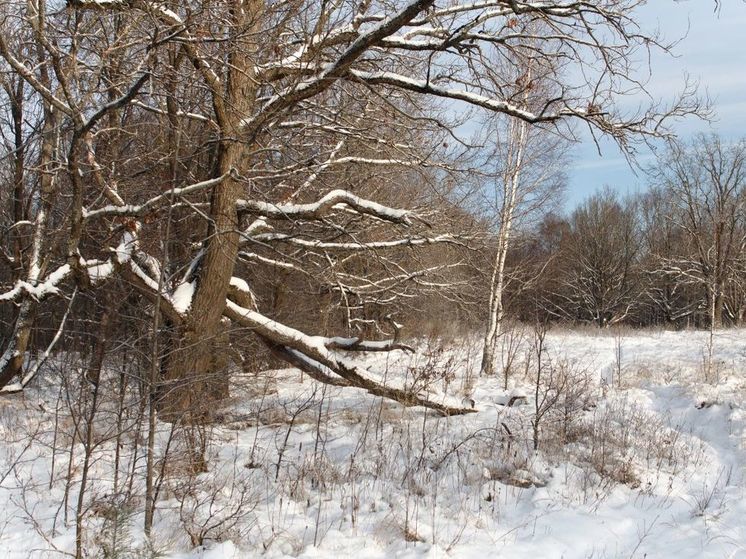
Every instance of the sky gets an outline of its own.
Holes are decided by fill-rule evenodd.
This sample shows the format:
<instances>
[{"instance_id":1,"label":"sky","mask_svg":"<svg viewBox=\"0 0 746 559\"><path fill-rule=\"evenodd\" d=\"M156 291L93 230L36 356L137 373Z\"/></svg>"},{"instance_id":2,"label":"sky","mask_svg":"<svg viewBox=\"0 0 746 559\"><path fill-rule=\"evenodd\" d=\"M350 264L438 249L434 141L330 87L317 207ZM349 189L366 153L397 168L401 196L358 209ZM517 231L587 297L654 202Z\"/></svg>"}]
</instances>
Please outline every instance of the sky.
<instances>
[{"instance_id":1,"label":"sky","mask_svg":"<svg viewBox=\"0 0 746 559\"><path fill-rule=\"evenodd\" d=\"M739 0L722 0L720 10L715 13L713 0L653 0L640 12L640 22L643 29L650 31L659 28L666 40L681 40L674 50L676 58L663 54L655 55L651 61L652 74L649 83L650 90L661 100L672 100L683 87L686 75L699 82L701 93L707 94L711 101L716 119L710 123L694 118L679 122L673 127L678 136L686 140L700 132L720 134L727 141L746 137L746 3ZM572 150L572 162L567 171L568 185L566 196L566 206L571 209L592 193L607 185L622 194L641 192L646 189L646 178L640 173L635 173L615 146L604 142L601 156L589 136ZM643 166L655 162L653 153L643 152L639 160Z\"/></svg>"}]
</instances>

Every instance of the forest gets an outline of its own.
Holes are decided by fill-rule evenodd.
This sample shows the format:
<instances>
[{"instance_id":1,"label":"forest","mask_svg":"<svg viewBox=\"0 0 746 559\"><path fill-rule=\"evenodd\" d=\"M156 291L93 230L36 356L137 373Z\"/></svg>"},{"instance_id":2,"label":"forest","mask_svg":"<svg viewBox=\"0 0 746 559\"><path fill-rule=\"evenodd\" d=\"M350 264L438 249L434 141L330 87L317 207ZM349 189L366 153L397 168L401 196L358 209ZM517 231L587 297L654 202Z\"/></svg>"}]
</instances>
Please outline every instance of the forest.
<instances>
[{"instance_id":1,"label":"forest","mask_svg":"<svg viewBox=\"0 0 746 559\"><path fill-rule=\"evenodd\" d=\"M716 108L701 83L683 76L672 96L655 93L656 59L677 56L678 43L648 23L643 0L4 0L0 5L0 504L0 557L493 557L666 557L677 525L691 528L671 557L735 556L745 548L741 446L746 390L741 324L746 316L746 142L708 129ZM572 203L574 148L584 142L621 155L645 187L625 192L606 183ZM694 122L701 132L685 137L676 133L681 122Z\"/></svg>"}]
</instances>

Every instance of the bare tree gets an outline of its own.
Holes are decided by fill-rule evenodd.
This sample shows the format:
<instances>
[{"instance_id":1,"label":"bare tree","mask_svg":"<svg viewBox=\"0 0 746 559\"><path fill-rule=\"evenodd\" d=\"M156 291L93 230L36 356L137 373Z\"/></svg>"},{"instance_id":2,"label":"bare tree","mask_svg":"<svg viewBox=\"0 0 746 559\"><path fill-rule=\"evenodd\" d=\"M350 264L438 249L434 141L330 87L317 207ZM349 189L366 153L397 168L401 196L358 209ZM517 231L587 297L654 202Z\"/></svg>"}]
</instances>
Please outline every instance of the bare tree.
<instances>
[{"instance_id":1,"label":"bare tree","mask_svg":"<svg viewBox=\"0 0 746 559\"><path fill-rule=\"evenodd\" d=\"M704 291L711 326L717 328L722 325L726 290L732 280L746 243L746 231L744 227L746 195L746 144L742 141L727 146L717 136L698 136L690 146L671 144L652 172L652 179L655 185L664 190L671 200L671 213L663 218L669 220L684 239L676 253L668 255L660 254L664 271L685 281L699 285Z\"/></svg>"},{"instance_id":2,"label":"bare tree","mask_svg":"<svg viewBox=\"0 0 746 559\"><path fill-rule=\"evenodd\" d=\"M581 206L574 211L569 221L569 228L562 241L559 255L561 274L557 281L556 293L561 297L556 309L568 318L593 321L602 329L627 319L639 299L638 262L640 244L634 201L620 202L612 191L607 190L592 196Z\"/></svg>"},{"instance_id":3,"label":"bare tree","mask_svg":"<svg viewBox=\"0 0 746 559\"><path fill-rule=\"evenodd\" d=\"M642 253L641 264L644 273L645 293L650 302L653 315L648 318L649 322L661 321L668 325L675 324L696 314L704 303L695 282L669 269L667 263L675 260L687 244L684 231L678 227L672 217L675 211L674 204L670 193L662 189L654 187L641 196L639 205L642 228Z\"/></svg>"}]
</instances>

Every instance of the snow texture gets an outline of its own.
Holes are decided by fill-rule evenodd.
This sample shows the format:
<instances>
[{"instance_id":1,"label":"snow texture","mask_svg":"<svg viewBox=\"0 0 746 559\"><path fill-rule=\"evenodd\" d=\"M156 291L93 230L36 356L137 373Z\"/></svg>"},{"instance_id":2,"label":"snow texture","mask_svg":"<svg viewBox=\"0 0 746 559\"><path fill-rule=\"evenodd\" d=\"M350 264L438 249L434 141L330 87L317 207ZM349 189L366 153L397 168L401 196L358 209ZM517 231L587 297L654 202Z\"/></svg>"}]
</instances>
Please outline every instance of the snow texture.
<instances>
[{"instance_id":1,"label":"snow texture","mask_svg":"<svg viewBox=\"0 0 746 559\"><path fill-rule=\"evenodd\" d=\"M360 389L322 387L293 369L271 371L272 391L252 392L253 375L235 377L237 397L214 432L210 471L199 476L198 492L218 488L218 498L230 503L238 479L246 483L251 498L243 524L194 548L180 526L178 494L165 488L156 515L154 547L166 557L182 559L264 557L446 558L571 559L619 557L677 559L746 557L746 511L743 438L746 418L746 331L734 330L716 333L713 362L703 363L708 335L703 332L598 333L556 330L549 333L547 359L586 376L590 401L577 415L573 438L560 445L548 437L537 454L529 444L535 392L517 365L506 392L502 377L477 378L481 345L468 337L437 349L422 341L416 353L366 353L364 366L404 385L416 381L418 371L442 370L447 374L422 390L443 390L456 397L475 400L479 413L449 419L372 397ZM0 558L55 557L74 548L74 503L78 485L71 484L70 521L64 523L60 511L67 463L58 452L55 479L49 488L56 377L50 373L39 386L27 388L24 398L2 400L0 427L5 442L0 453ZM93 466L88 542L90 556L101 556L94 544L105 536L106 512L102 504L109 498L113 443L102 442ZM142 515L136 511L127 522L128 546L142 546ZM167 424L158 433L158 445L166 444ZM505 405L515 396L526 399L524 405ZM35 433L39 443L31 444L27 433ZM312 339L321 351L326 339ZM544 434L559 432L547 423ZM613 450L604 454L599 440Z\"/></svg>"}]
</instances>

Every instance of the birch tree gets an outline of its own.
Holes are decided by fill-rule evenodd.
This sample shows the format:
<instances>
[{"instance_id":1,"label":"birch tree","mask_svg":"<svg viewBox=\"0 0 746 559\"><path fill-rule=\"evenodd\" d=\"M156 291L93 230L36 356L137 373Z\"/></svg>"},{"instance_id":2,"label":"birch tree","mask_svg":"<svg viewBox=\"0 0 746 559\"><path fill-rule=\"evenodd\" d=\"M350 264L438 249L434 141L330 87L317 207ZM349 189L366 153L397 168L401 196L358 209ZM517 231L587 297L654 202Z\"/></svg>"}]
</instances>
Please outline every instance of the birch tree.
<instances>
[{"instance_id":1,"label":"birch tree","mask_svg":"<svg viewBox=\"0 0 746 559\"><path fill-rule=\"evenodd\" d=\"M562 179L560 167L563 147L566 143L560 136L548 134L545 130L530 128L526 121L509 116L502 118L494 118L488 130L495 147L494 159L497 170L494 176L494 208L497 223L495 255L491 274L488 309L480 374L489 375L494 373L495 355L505 313L506 265L508 253L512 246L512 240L516 221L542 206L551 190L558 190ZM512 96L520 98L523 107L530 108L539 98L548 96L545 76L555 69L538 67L529 55L520 56L514 52L513 67L521 73L514 80L517 93ZM511 72L511 68L502 68L497 74L503 78Z\"/></svg>"},{"instance_id":2,"label":"birch tree","mask_svg":"<svg viewBox=\"0 0 746 559\"><path fill-rule=\"evenodd\" d=\"M527 124L523 121L517 122L511 118L508 127L509 146L502 181L502 202L499 217L499 227L497 235L497 249L491 277L487 325L484 340L484 346L480 374L489 375L494 374L494 364L496 347L504 314L503 297L505 278L505 266L513 222L520 180L520 175L526 143Z\"/></svg>"}]
</instances>

